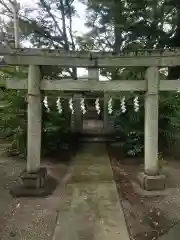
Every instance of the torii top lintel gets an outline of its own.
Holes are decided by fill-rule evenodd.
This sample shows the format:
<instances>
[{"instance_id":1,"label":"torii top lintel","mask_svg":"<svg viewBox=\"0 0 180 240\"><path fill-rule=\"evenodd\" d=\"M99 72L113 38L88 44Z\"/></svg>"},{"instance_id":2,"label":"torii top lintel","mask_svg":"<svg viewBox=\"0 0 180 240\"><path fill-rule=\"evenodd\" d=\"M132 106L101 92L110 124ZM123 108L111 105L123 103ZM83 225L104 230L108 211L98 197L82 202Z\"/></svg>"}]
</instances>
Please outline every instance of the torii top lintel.
<instances>
[{"instance_id":1,"label":"torii top lintel","mask_svg":"<svg viewBox=\"0 0 180 240\"><path fill-rule=\"evenodd\" d=\"M47 49L21 48L15 49L8 48L0 44L0 56L4 56L4 59L7 64L12 65L55 65L65 67L94 67L98 68L103 67L118 67L139 66L143 66L147 67L152 66L158 66L162 67L171 66L176 66L180 65L180 48L163 49L141 49L133 52L131 51L123 51L119 53L109 52L98 52L76 51L70 51Z\"/></svg>"}]
</instances>

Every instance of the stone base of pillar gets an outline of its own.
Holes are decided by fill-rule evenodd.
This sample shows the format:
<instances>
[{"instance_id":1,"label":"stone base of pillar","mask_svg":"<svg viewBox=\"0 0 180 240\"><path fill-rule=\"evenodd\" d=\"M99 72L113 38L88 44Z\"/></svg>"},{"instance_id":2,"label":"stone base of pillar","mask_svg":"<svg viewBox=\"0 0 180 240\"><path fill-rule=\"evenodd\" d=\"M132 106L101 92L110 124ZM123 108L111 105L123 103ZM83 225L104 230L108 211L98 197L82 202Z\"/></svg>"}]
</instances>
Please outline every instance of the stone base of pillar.
<instances>
[{"instance_id":1,"label":"stone base of pillar","mask_svg":"<svg viewBox=\"0 0 180 240\"><path fill-rule=\"evenodd\" d=\"M45 168L40 168L39 172L35 173L28 173L26 170L22 172L20 176L23 184L26 188L44 188L45 182L47 175L47 169Z\"/></svg>"},{"instance_id":2,"label":"stone base of pillar","mask_svg":"<svg viewBox=\"0 0 180 240\"><path fill-rule=\"evenodd\" d=\"M46 168L40 168L39 172L35 173L28 173L26 170L22 172L20 176L21 182L19 185L13 187L10 192L13 197L44 197L52 194L55 189L57 185L57 181L51 177L48 176Z\"/></svg>"},{"instance_id":3,"label":"stone base of pillar","mask_svg":"<svg viewBox=\"0 0 180 240\"><path fill-rule=\"evenodd\" d=\"M154 176L150 176L143 172L141 172L140 174L139 172L138 178L141 188L142 188L148 191L156 191L165 189L166 185L166 176L162 174L161 174Z\"/></svg>"}]
</instances>

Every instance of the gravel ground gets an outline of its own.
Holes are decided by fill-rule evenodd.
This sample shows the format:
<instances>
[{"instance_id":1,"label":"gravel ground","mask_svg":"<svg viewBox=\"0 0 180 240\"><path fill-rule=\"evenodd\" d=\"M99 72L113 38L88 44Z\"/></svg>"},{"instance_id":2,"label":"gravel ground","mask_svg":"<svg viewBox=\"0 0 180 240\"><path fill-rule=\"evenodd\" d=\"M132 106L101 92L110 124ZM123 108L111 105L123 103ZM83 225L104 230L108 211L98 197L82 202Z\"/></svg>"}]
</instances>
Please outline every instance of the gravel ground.
<instances>
[{"instance_id":1,"label":"gravel ground","mask_svg":"<svg viewBox=\"0 0 180 240\"><path fill-rule=\"evenodd\" d=\"M27 240L45 239L48 240L52 239L54 232L60 204L63 197L64 184L68 179L67 165L60 163L52 163L52 161L43 161L44 166L46 166L50 175L57 179L58 183L58 187L52 195L46 198L27 198L15 199L9 194L9 190L16 181L20 173L25 168L25 161L6 157L0 157L0 190L1 194L0 203L0 239L3 240ZM168 161L168 164L164 168L164 170L168 176L168 183L166 193L162 196L151 196L147 197L139 195L134 187L136 182L137 173L142 170L142 166L136 164L132 160L132 164L126 165L118 163L112 156L111 161L118 190L124 211L131 239L140 240L156 240L161 235L165 233L174 225L180 221L180 176L179 172L180 166L180 162L176 161Z\"/></svg>"},{"instance_id":2,"label":"gravel ground","mask_svg":"<svg viewBox=\"0 0 180 240\"><path fill-rule=\"evenodd\" d=\"M51 239L54 232L58 210L59 205L61 200L63 196L63 181L66 181L67 166L63 164L55 163L50 163L50 161L44 162L44 166L46 166L50 175L57 179L59 183L54 193L50 196L46 198L25 198L15 199L9 194L9 190L16 181L20 173L25 167L25 162L20 160L15 160L14 158L0 157L0 190L1 194L0 203L0 240L22 240L29 240L44 239L46 240Z\"/></svg>"},{"instance_id":3,"label":"gravel ground","mask_svg":"<svg viewBox=\"0 0 180 240\"><path fill-rule=\"evenodd\" d=\"M167 186L166 190L161 192L159 196L151 194L139 194L139 191L137 191L137 173L143 170L143 165L137 164L135 159L130 159L128 164L123 164L127 161L122 161L120 157L113 149L109 149L109 153L119 195L121 199L123 208L131 239L136 240L155 240L166 233L176 224L180 221L180 177L179 172L180 166L180 162L176 161L166 161L169 163L165 165L163 170L168 177L167 180Z\"/></svg>"}]
</instances>

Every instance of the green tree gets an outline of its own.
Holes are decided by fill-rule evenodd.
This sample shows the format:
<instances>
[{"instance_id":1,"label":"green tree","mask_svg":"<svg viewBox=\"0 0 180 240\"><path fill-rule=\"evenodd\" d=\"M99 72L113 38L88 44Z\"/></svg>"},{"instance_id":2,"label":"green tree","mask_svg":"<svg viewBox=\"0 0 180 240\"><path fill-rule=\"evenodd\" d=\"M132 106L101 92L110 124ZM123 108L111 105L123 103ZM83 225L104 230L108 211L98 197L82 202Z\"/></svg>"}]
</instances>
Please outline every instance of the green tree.
<instances>
[{"instance_id":1,"label":"green tree","mask_svg":"<svg viewBox=\"0 0 180 240\"><path fill-rule=\"evenodd\" d=\"M179 29L180 4L176 0L170 1L162 1L158 0L154 1L147 1L143 0L137 1L131 1L127 0L121 1L92 0L86 3L87 13L88 16L86 24L90 31L84 36L78 39L82 49L94 50L111 51L118 53L119 51L126 50L134 51L138 49L152 48L179 47ZM125 115L119 113L119 103L115 104L115 123L117 127L119 138L123 139L123 145L126 153L139 153L139 149L143 150L144 118L144 103L141 107L141 112L137 113L132 112L132 93L126 95L127 101L127 111ZM178 140L180 121L179 114L180 110L179 105L179 93L161 93L160 96L159 133L161 145L170 143ZM110 80L121 79L144 79L146 68L119 68L115 69L101 69L101 74L109 77ZM169 78L172 79L179 78L179 67L169 68ZM142 99L143 101L143 94L137 94ZM162 79L166 79L166 76L161 74ZM132 134L129 134L136 131L136 135ZM135 145L139 148L134 147Z\"/></svg>"},{"instance_id":2,"label":"green tree","mask_svg":"<svg viewBox=\"0 0 180 240\"><path fill-rule=\"evenodd\" d=\"M73 0L54 0L56 1L38 0L36 8L21 9L19 16L20 30L20 36L22 44L27 41L34 47L65 50L65 51L72 50L76 50L75 39L73 28L73 18L76 14L75 8ZM16 153L21 153L26 154L27 124L27 116L26 111L27 107L26 98L26 93L21 91L16 97L16 91L6 91L4 98L8 105L2 109L4 117L1 120L2 131L7 133L7 129L10 134L13 142L11 152ZM70 133L70 114L67 108L67 100L64 104L66 107L66 111L61 115L58 114L55 106L56 104L55 100L57 96L55 92L45 93L44 91L43 95L49 95L50 103L52 112L48 113L44 107L43 110L43 118L42 135L43 139L42 144L42 150L44 154L55 153L60 148L70 143L70 136L73 137ZM1 7L1 15L10 17L10 21L1 21L1 27L4 37L4 44L14 47L13 30L13 15L9 3L3 0L0 0ZM55 66L43 67L42 65L41 70L42 79L44 77L53 78L61 80L67 76L70 76L74 79L78 78L76 68L65 69ZM21 78L23 74L27 79L27 68L24 67L20 68L18 73L15 69L11 67L1 69L1 72L7 77L16 77ZM15 110L15 109L18 109L18 115ZM10 113L9 109L14 109Z\"/></svg>"},{"instance_id":3,"label":"green tree","mask_svg":"<svg viewBox=\"0 0 180 240\"><path fill-rule=\"evenodd\" d=\"M74 0L39 0L37 3L37 7L21 9L19 16L21 42L26 41L32 44L33 47L54 49L69 50L76 50L75 37L73 27L73 18L76 14ZM49 76L59 78L63 76L70 76L74 79L78 78L76 68L70 69L63 69L59 67L46 66L41 69L43 76ZM10 16L10 20L13 17L11 8L8 3L7 5L4 0L0 0L0 4L2 7L1 14L5 16ZM8 25L8 29L3 25L3 29L5 33L9 32L12 37L13 33L13 23L11 20Z\"/></svg>"}]
</instances>

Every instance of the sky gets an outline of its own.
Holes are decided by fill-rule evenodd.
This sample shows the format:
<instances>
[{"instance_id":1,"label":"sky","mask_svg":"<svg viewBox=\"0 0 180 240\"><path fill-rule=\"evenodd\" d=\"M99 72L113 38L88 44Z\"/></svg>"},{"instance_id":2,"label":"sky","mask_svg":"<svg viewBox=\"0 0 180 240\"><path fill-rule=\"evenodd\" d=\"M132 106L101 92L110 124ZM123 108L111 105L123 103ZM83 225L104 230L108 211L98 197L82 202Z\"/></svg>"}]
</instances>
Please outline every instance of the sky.
<instances>
[{"instance_id":1,"label":"sky","mask_svg":"<svg viewBox=\"0 0 180 240\"><path fill-rule=\"evenodd\" d=\"M77 13L79 17L74 17L73 20L73 26L75 26L75 30L77 31L79 35L84 33L88 30L87 29L84 24L85 22L86 17L85 6L77 0L75 0L74 3ZM22 7L31 7L29 6L34 7L36 4L37 0L30 0L32 1L26 0L18 0L16 1L20 3Z\"/></svg>"}]
</instances>

